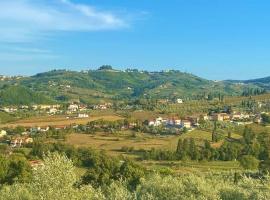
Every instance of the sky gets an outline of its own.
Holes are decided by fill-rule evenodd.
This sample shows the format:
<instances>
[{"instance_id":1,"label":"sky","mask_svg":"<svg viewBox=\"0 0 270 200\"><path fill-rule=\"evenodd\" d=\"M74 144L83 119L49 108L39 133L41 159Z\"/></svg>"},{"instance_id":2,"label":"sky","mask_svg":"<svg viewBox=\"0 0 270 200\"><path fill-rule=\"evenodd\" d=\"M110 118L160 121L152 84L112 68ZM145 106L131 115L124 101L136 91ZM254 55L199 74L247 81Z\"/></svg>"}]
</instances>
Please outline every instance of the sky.
<instances>
[{"instance_id":1,"label":"sky","mask_svg":"<svg viewBox=\"0 0 270 200\"><path fill-rule=\"evenodd\" d=\"M237 79L249 79L270 76L270 0L264 0L11 0L0 0L0 74L7 75L30 75L55 69L65 69L76 70L95 69L104 64L112 65L116 69L134 68L152 71L175 69L194 74L212 80Z\"/></svg>"}]
</instances>

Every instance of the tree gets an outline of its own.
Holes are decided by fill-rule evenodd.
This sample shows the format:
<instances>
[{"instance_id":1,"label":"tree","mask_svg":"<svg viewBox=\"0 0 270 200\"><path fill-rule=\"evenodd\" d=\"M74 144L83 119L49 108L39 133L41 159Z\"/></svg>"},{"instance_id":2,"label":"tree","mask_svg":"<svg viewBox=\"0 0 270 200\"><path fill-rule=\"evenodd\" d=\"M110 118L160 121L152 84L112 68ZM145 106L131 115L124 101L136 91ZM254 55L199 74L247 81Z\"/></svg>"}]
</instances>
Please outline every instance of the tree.
<instances>
[{"instance_id":1,"label":"tree","mask_svg":"<svg viewBox=\"0 0 270 200\"><path fill-rule=\"evenodd\" d=\"M214 125L214 127L212 133L212 142L217 142L217 132L216 134L217 128L217 123L215 120Z\"/></svg>"},{"instance_id":2,"label":"tree","mask_svg":"<svg viewBox=\"0 0 270 200\"><path fill-rule=\"evenodd\" d=\"M112 66L108 65L102 65L101 68L100 66L98 70L112 70L113 69Z\"/></svg>"},{"instance_id":3,"label":"tree","mask_svg":"<svg viewBox=\"0 0 270 200\"><path fill-rule=\"evenodd\" d=\"M243 156L240 160L240 163L243 168L246 169L254 170L258 169L259 163L259 162L254 156L248 155Z\"/></svg>"},{"instance_id":4,"label":"tree","mask_svg":"<svg viewBox=\"0 0 270 200\"><path fill-rule=\"evenodd\" d=\"M263 114L261 115L263 123L267 124L270 123L270 116L266 114Z\"/></svg>"},{"instance_id":5,"label":"tree","mask_svg":"<svg viewBox=\"0 0 270 200\"><path fill-rule=\"evenodd\" d=\"M231 131L228 131L228 138L231 139Z\"/></svg>"},{"instance_id":6,"label":"tree","mask_svg":"<svg viewBox=\"0 0 270 200\"><path fill-rule=\"evenodd\" d=\"M189 154L192 160L196 160L199 159L199 153L196 145L195 142L194 138L191 138L189 142Z\"/></svg>"}]
</instances>

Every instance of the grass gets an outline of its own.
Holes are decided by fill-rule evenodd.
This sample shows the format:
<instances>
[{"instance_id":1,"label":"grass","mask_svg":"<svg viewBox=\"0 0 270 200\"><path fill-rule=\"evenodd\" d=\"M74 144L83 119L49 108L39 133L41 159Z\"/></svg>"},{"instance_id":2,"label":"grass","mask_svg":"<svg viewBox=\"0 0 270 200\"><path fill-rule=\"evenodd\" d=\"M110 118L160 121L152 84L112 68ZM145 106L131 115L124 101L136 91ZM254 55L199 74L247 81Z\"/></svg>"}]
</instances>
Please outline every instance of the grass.
<instances>
[{"instance_id":1,"label":"grass","mask_svg":"<svg viewBox=\"0 0 270 200\"><path fill-rule=\"evenodd\" d=\"M62 115L58 115L56 116L49 116L33 117L25 119L17 120L19 121L9 123L1 124L0 127L14 127L18 126L29 127L33 127L42 126L40 127L49 126L66 126L74 124L86 124L90 121L99 120L97 119L102 119L110 121L114 121L117 120L122 119L121 117L114 115L107 115L99 116L91 115L90 117L86 118L75 118L75 116Z\"/></svg>"},{"instance_id":2,"label":"grass","mask_svg":"<svg viewBox=\"0 0 270 200\"><path fill-rule=\"evenodd\" d=\"M195 130L186 133L180 136L181 139L189 139L193 138L198 145L203 145L205 140L208 140L210 143L212 140L212 133L210 132L195 129ZM223 144L224 140L222 140L216 143L212 143L212 147L217 148L221 146ZM232 133L231 137L234 139L240 139L241 137L240 135L236 133Z\"/></svg>"},{"instance_id":3,"label":"grass","mask_svg":"<svg viewBox=\"0 0 270 200\"><path fill-rule=\"evenodd\" d=\"M159 148L173 150L175 150L178 140L179 136L168 136L164 137L160 136L152 136L148 134L140 133L136 133L136 137L131 131L124 131L117 135L109 135L105 133L98 133L94 135L80 134L72 134L67 137L66 143L74 145L78 147L82 146L85 147L91 147L95 149L104 150L111 154L117 155L122 154L121 149L123 147L132 147L136 150L144 149Z\"/></svg>"},{"instance_id":4,"label":"grass","mask_svg":"<svg viewBox=\"0 0 270 200\"><path fill-rule=\"evenodd\" d=\"M150 170L154 170L162 168L168 168L173 170L174 172L179 173L184 173L205 172L210 172L219 171L217 172L224 171L238 171L242 170L242 169L238 161L192 161L189 160L185 161L145 161L141 162L146 168Z\"/></svg>"},{"instance_id":5,"label":"grass","mask_svg":"<svg viewBox=\"0 0 270 200\"><path fill-rule=\"evenodd\" d=\"M228 171L233 170L237 171L242 170L239 164L239 162L235 161L199 161L201 162L186 160L188 161L154 161L150 160L146 161L139 161L136 159L138 155L131 153L126 153L121 151L121 147L132 147L136 150L145 149L157 148L175 151L177 144L179 138L195 138L196 142L201 142L206 139L211 141L211 133L203 131L197 130L193 131L180 136L153 136L149 134L141 133L137 133L135 138L133 132L129 131L123 131L117 135L113 135L104 133L98 133L94 135L80 134L72 134L67 137L66 143L74 145L77 147L90 147L94 149L101 150L105 150L109 155L116 156L123 156L135 159L148 169L151 170L161 170L167 168L177 173L209 172L210 171ZM236 134L233 134L233 138L240 136Z\"/></svg>"}]
</instances>

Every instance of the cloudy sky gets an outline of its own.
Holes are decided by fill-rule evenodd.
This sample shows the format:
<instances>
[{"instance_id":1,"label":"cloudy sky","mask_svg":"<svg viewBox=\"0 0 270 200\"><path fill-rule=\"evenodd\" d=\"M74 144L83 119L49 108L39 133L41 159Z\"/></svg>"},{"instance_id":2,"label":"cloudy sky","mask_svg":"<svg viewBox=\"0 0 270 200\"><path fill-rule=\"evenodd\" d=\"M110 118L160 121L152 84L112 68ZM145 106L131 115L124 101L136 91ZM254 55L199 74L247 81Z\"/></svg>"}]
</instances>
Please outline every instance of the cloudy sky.
<instances>
[{"instance_id":1,"label":"cloudy sky","mask_svg":"<svg viewBox=\"0 0 270 200\"><path fill-rule=\"evenodd\" d=\"M94 69L103 64L109 64L119 69L131 68L146 69L151 71L166 69L177 69L195 74L210 79L245 79L270 76L270 2L265 0L143 0L13 0L0 0L0 74L13 75L19 74L28 75L59 68L63 68L75 70Z\"/></svg>"}]
</instances>

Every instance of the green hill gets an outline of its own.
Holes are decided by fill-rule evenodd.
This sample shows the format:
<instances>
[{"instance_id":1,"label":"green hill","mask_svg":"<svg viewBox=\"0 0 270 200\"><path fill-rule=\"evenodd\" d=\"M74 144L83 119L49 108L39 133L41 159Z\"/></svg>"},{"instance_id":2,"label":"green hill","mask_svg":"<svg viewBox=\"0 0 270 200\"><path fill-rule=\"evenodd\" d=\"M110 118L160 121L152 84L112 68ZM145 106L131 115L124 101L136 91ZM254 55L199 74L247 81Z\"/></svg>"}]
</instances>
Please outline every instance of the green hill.
<instances>
[{"instance_id":1,"label":"green hill","mask_svg":"<svg viewBox=\"0 0 270 200\"><path fill-rule=\"evenodd\" d=\"M13 86L3 86L0 92L0 104L3 105L27 105L35 103L38 104L45 103L49 103L53 101L51 100L50 99L50 98L38 92L31 91L29 88L22 86L15 86L11 85Z\"/></svg>"},{"instance_id":2,"label":"green hill","mask_svg":"<svg viewBox=\"0 0 270 200\"><path fill-rule=\"evenodd\" d=\"M82 72L62 70L55 70L48 72L38 74L34 76L11 80L0 83L0 87L7 87L1 90L0 104L19 104L38 103L46 101L58 101L63 102L77 100L88 103L112 100L125 100L145 97L161 99L186 98L203 98L208 96L229 95L240 95L248 88L260 88L252 83L240 84L228 81L221 82L207 80L191 74L174 70L161 72L152 72L133 70L122 71L116 70L106 66L96 70L91 70Z\"/></svg>"}]
</instances>

